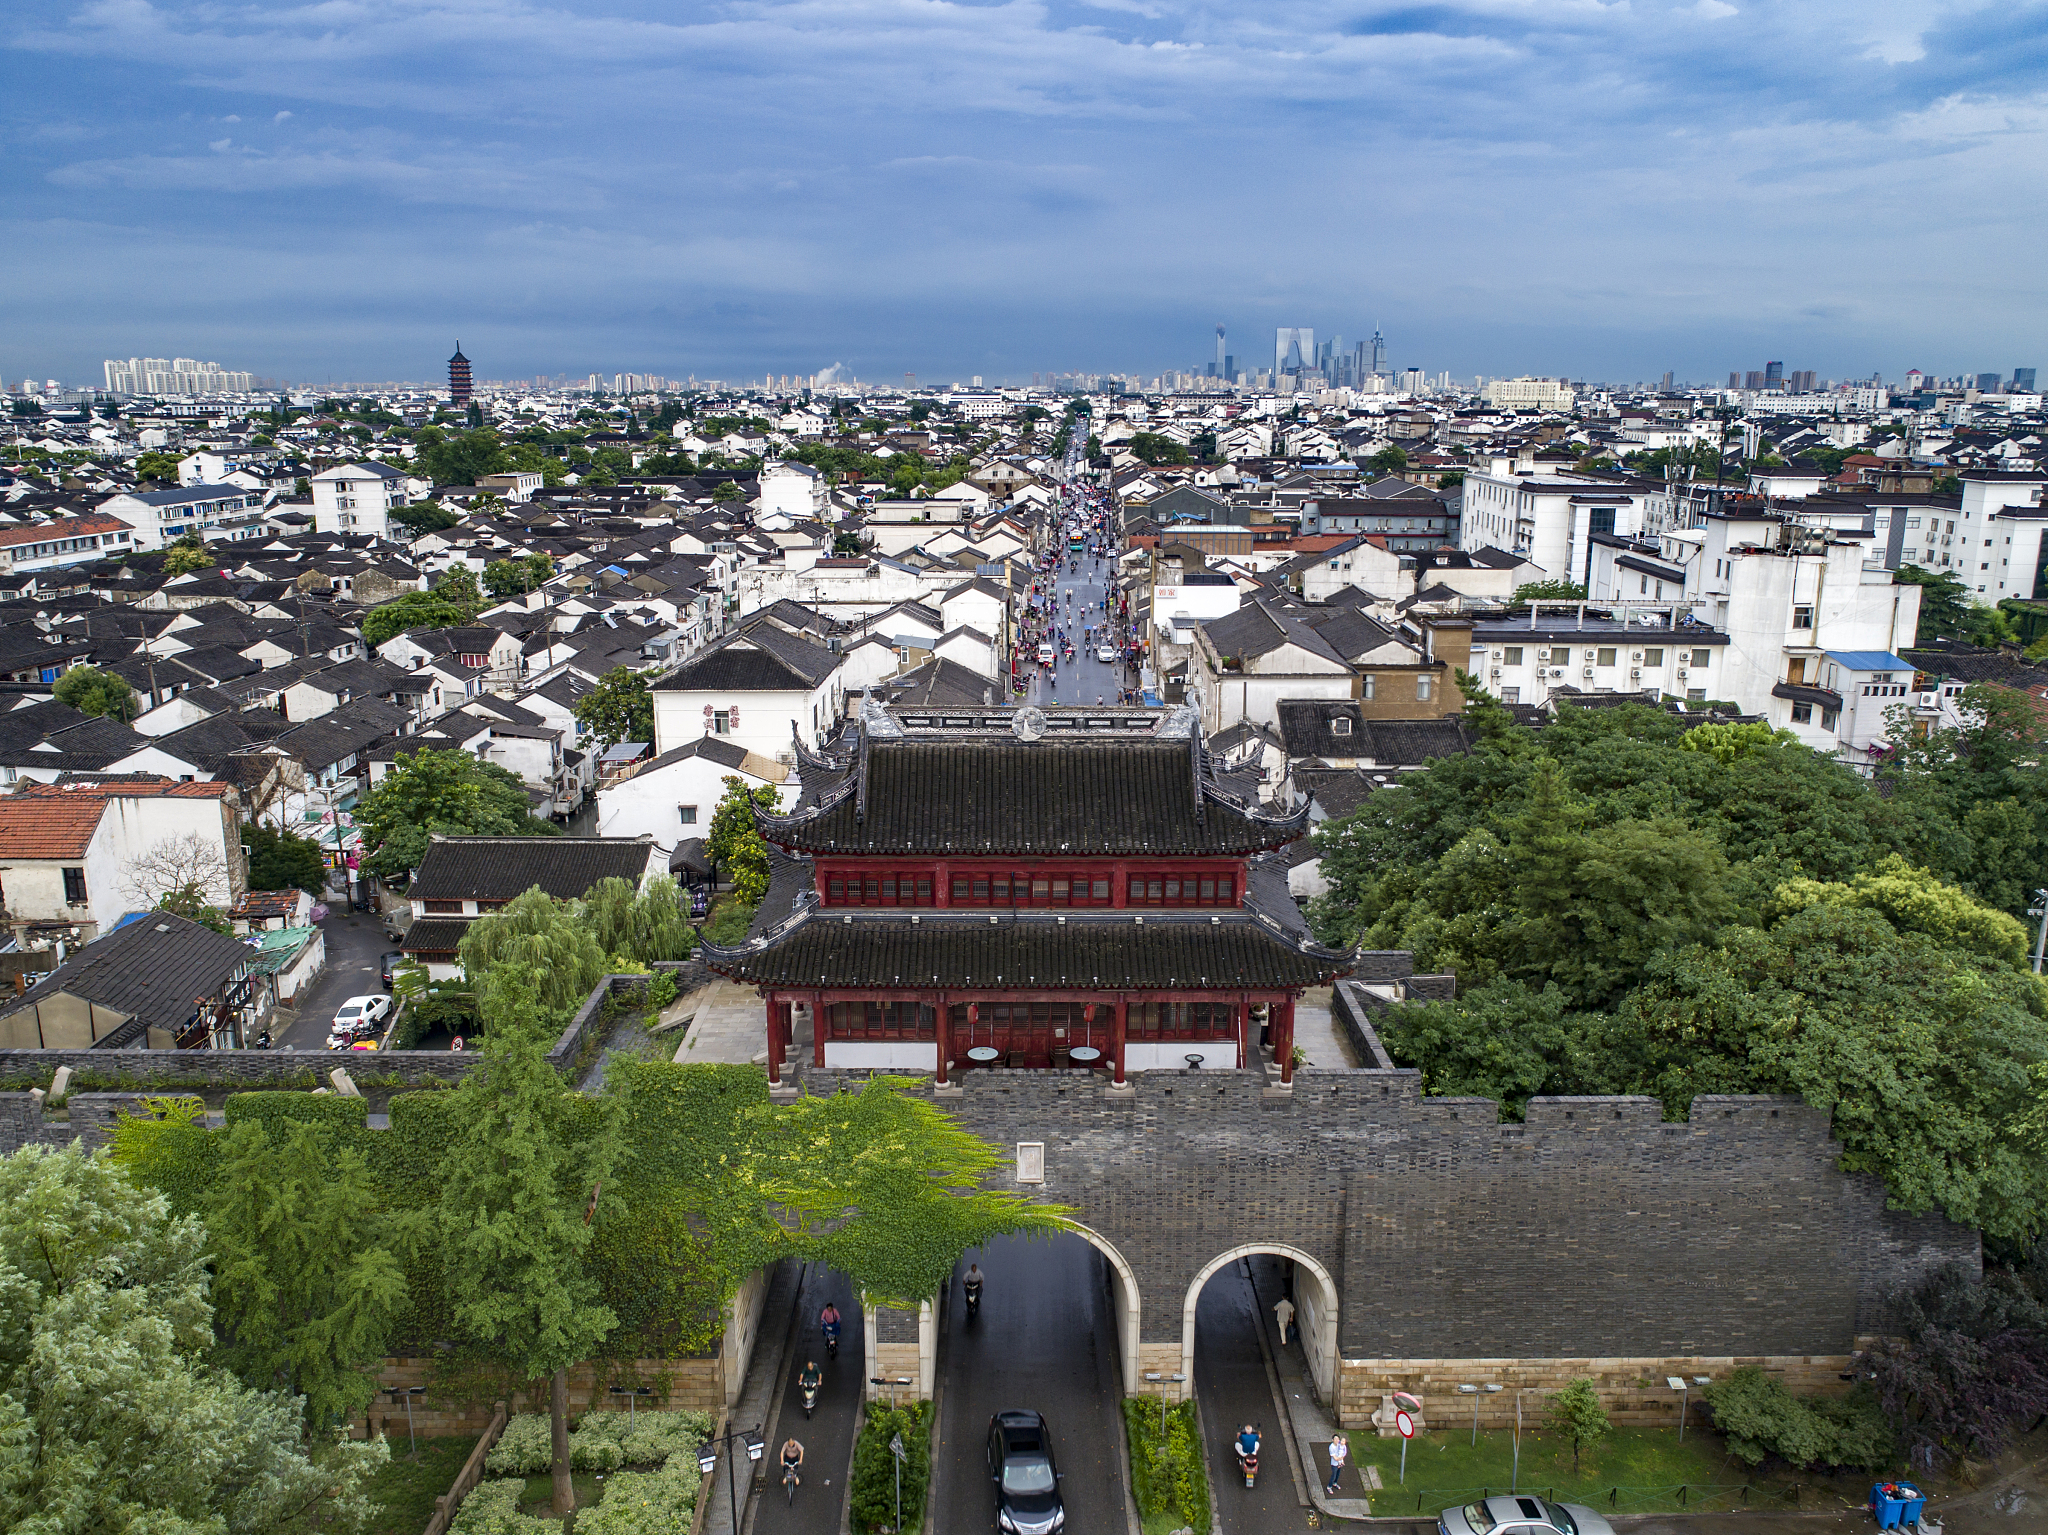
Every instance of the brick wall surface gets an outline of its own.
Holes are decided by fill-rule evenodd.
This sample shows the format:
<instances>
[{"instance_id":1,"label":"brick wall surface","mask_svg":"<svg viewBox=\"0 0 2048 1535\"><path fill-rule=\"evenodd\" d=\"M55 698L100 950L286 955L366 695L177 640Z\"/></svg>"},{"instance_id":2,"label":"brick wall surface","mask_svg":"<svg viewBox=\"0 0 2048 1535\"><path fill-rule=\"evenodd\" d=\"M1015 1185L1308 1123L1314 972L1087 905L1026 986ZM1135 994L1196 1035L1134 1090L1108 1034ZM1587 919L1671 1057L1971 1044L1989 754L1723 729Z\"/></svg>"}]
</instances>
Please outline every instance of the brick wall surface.
<instances>
[{"instance_id":1,"label":"brick wall surface","mask_svg":"<svg viewBox=\"0 0 2048 1535\"><path fill-rule=\"evenodd\" d=\"M626 1398L611 1396L608 1386L631 1384L652 1387L665 1395L642 1399L642 1407L721 1412L725 1406L720 1361L716 1356L675 1360L618 1361L601 1372L598 1366L582 1365L568 1371L568 1404L572 1419L594 1407L625 1410ZM422 1437L481 1433L491 1418L493 1398L472 1403L435 1388L436 1360L424 1357L387 1356L378 1375L380 1394L424 1385L428 1390L412 1402L413 1430ZM370 1432L386 1431L400 1445L407 1431L406 1406L381 1394L368 1412ZM548 1393L544 1382L530 1393L506 1392L504 1397L512 1413L549 1411Z\"/></svg>"},{"instance_id":2,"label":"brick wall surface","mask_svg":"<svg viewBox=\"0 0 2048 1535\"><path fill-rule=\"evenodd\" d=\"M1240 1244L1297 1252L1326 1269L1339 1292L1338 1348L1346 1360L1841 1355L1874 1326L1887 1290L1935 1264L1979 1260L1975 1235L1940 1218L1888 1212L1879 1179L1841 1173L1825 1116L1789 1098L1700 1097L1687 1123L1664 1123L1653 1099L1535 1099L1523 1124L1502 1124L1491 1100L1423 1099L1415 1071L1299 1071L1292 1094L1269 1090L1253 1072L1143 1072L1119 1095L1097 1075L1000 1070L965 1072L943 1107L1006 1152L1022 1140L1046 1144L1044 1197L1063 1203L1118 1250L1138 1276L1143 1341L1178 1342L1187 1292L1197 1273ZM803 1069L804 1091L834 1092L862 1074Z\"/></svg>"}]
</instances>

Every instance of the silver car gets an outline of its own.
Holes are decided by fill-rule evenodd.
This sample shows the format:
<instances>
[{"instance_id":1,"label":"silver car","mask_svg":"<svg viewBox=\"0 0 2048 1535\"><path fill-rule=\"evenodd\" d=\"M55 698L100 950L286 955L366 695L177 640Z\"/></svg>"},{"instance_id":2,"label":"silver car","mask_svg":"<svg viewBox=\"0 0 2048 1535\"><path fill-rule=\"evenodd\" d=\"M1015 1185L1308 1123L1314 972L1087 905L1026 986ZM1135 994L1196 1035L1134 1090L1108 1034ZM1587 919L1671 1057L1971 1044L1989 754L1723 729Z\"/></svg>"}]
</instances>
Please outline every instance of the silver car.
<instances>
[{"instance_id":1,"label":"silver car","mask_svg":"<svg viewBox=\"0 0 2048 1535\"><path fill-rule=\"evenodd\" d=\"M1586 1505L1560 1504L1527 1495L1492 1496L1476 1503L1442 1510L1438 1527L1439 1535L1615 1535L1607 1519Z\"/></svg>"}]
</instances>

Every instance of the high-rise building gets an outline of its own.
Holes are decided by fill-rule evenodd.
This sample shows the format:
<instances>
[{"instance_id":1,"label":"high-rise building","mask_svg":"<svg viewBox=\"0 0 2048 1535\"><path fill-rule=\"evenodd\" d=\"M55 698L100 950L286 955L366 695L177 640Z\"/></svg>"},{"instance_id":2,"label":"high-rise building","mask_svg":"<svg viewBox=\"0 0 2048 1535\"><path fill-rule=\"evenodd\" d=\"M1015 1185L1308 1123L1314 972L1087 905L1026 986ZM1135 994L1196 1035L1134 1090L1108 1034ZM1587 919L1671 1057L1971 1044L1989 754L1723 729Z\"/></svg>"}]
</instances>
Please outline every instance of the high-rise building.
<instances>
[{"instance_id":1,"label":"high-rise building","mask_svg":"<svg viewBox=\"0 0 2048 1535\"><path fill-rule=\"evenodd\" d=\"M1219 323L1215 328L1215 348L1214 377L1227 378L1227 365L1228 361L1225 350L1225 327Z\"/></svg>"},{"instance_id":2,"label":"high-rise building","mask_svg":"<svg viewBox=\"0 0 2048 1535\"><path fill-rule=\"evenodd\" d=\"M1372 375L1377 376L1384 372L1385 344L1381 333L1376 329L1370 343L1371 350L1370 369Z\"/></svg>"},{"instance_id":3,"label":"high-rise building","mask_svg":"<svg viewBox=\"0 0 2048 1535\"><path fill-rule=\"evenodd\" d=\"M1748 391L1757 392L1762 390L1764 386L1764 374L1757 370L1749 370L1744 374L1742 387Z\"/></svg>"},{"instance_id":4,"label":"high-rise building","mask_svg":"<svg viewBox=\"0 0 2048 1535\"><path fill-rule=\"evenodd\" d=\"M125 360L107 359L103 362L107 390L115 393L163 396L192 396L251 392L255 386L252 373L225 371L216 363L186 358L131 358ZM55 392L59 386L52 382L50 392Z\"/></svg>"},{"instance_id":5,"label":"high-rise building","mask_svg":"<svg viewBox=\"0 0 2048 1535\"><path fill-rule=\"evenodd\" d=\"M2002 379L2000 373L1978 373L1975 378L1974 386L1979 393L1996 393L2000 388Z\"/></svg>"},{"instance_id":6,"label":"high-rise building","mask_svg":"<svg viewBox=\"0 0 2048 1535\"><path fill-rule=\"evenodd\" d=\"M2015 392L2033 392L2036 387L2036 369L2032 367L2021 368L2017 366L2012 372L2011 389Z\"/></svg>"},{"instance_id":7,"label":"high-rise building","mask_svg":"<svg viewBox=\"0 0 2048 1535\"><path fill-rule=\"evenodd\" d=\"M1767 361L1764 373L1764 389L1769 390L1781 390L1784 382L1784 369L1781 361Z\"/></svg>"},{"instance_id":8,"label":"high-rise building","mask_svg":"<svg viewBox=\"0 0 2048 1535\"><path fill-rule=\"evenodd\" d=\"M1662 377L1660 389L1663 394L1672 392L1674 384L1674 372L1668 369Z\"/></svg>"},{"instance_id":9,"label":"high-rise building","mask_svg":"<svg viewBox=\"0 0 2048 1535\"><path fill-rule=\"evenodd\" d=\"M1815 370L1796 370L1787 376L1787 387L1790 392L1797 394L1808 394L1814 392L1817 382L1817 374Z\"/></svg>"},{"instance_id":10,"label":"high-rise building","mask_svg":"<svg viewBox=\"0 0 2048 1535\"><path fill-rule=\"evenodd\" d=\"M1735 389L1741 387L1741 382L1740 375L1735 371L1731 370L1729 374L1726 387L1730 389Z\"/></svg>"},{"instance_id":11,"label":"high-rise building","mask_svg":"<svg viewBox=\"0 0 2048 1535\"><path fill-rule=\"evenodd\" d=\"M470 360L462 353L458 339L457 349L448 361L449 389L452 403L458 407L466 406L470 401L473 391L472 370Z\"/></svg>"},{"instance_id":12,"label":"high-rise building","mask_svg":"<svg viewBox=\"0 0 2048 1535\"><path fill-rule=\"evenodd\" d=\"M1315 344L1313 327L1278 327L1276 335L1274 371L1276 380L1283 375L1313 370L1315 363Z\"/></svg>"}]
</instances>

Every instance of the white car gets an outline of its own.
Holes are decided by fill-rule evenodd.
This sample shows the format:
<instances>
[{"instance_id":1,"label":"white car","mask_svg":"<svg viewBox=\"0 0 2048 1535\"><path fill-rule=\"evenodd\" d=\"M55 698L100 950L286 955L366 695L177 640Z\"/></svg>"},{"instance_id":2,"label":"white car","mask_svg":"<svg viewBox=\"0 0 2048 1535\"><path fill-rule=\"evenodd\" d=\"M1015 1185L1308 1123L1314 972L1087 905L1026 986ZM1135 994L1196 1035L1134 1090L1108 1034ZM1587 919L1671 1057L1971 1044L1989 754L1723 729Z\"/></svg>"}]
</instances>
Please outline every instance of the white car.
<instances>
[{"instance_id":1,"label":"white car","mask_svg":"<svg viewBox=\"0 0 2048 1535\"><path fill-rule=\"evenodd\" d=\"M330 1041L337 1038L350 1040L379 1032L382 1024L389 1016L393 1007L393 998L385 994L371 994L347 999L336 1013L330 1033Z\"/></svg>"},{"instance_id":2,"label":"white car","mask_svg":"<svg viewBox=\"0 0 2048 1535\"><path fill-rule=\"evenodd\" d=\"M1114 647L1105 644L1097 648L1097 658L1099 662L1113 664L1117 658L1117 653Z\"/></svg>"}]
</instances>

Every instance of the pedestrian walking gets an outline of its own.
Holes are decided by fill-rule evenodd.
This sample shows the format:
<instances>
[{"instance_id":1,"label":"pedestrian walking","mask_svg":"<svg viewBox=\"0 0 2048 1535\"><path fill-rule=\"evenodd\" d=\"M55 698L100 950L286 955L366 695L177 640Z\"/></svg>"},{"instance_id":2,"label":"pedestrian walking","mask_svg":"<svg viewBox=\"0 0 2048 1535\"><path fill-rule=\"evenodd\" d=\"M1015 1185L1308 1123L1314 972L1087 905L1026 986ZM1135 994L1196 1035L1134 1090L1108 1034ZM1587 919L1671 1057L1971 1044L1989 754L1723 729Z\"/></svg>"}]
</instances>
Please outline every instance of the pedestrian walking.
<instances>
[{"instance_id":1,"label":"pedestrian walking","mask_svg":"<svg viewBox=\"0 0 2048 1535\"><path fill-rule=\"evenodd\" d=\"M1291 1301L1284 1294L1274 1306L1278 1327L1280 1343L1284 1346L1288 1340L1289 1330L1295 1314L1295 1309Z\"/></svg>"},{"instance_id":2,"label":"pedestrian walking","mask_svg":"<svg viewBox=\"0 0 2048 1535\"><path fill-rule=\"evenodd\" d=\"M1326 1495L1334 1496L1338 1490L1342 1473L1348 1456L1348 1439L1340 1433L1330 1441L1328 1453L1330 1465L1330 1472L1326 1487Z\"/></svg>"}]
</instances>

